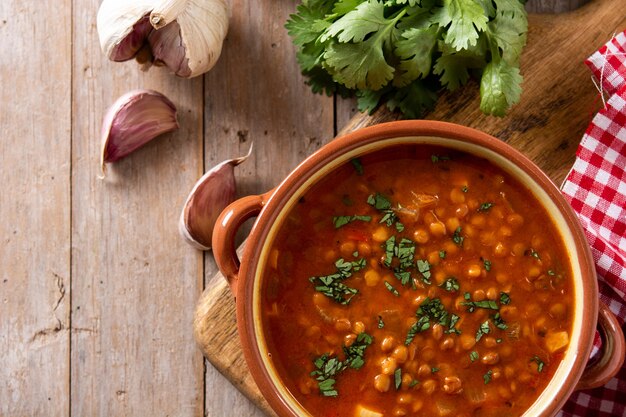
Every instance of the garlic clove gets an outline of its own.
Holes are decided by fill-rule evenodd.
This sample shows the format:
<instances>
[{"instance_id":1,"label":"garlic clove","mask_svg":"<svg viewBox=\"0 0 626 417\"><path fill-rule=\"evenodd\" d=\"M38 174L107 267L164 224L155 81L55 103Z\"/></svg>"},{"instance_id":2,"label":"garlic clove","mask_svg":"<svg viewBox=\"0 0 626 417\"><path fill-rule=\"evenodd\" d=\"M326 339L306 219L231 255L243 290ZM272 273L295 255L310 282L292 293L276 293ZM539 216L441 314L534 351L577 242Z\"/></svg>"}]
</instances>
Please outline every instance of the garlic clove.
<instances>
[{"instance_id":1,"label":"garlic clove","mask_svg":"<svg viewBox=\"0 0 626 417\"><path fill-rule=\"evenodd\" d=\"M154 0L119 1L115 0L104 0L101 4L97 16L97 27L102 51L112 60L121 61L132 59L145 42L145 39L153 29L149 19L153 6Z\"/></svg>"},{"instance_id":2,"label":"garlic clove","mask_svg":"<svg viewBox=\"0 0 626 417\"><path fill-rule=\"evenodd\" d=\"M228 31L228 6L226 0L189 0L185 1L175 0L161 0L160 4L151 12L150 21L155 29L165 28L175 20L180 27L180 42L184 47L189 73L188 78L200 75L210 70L216 63L221 53L223 42ZM168 67L177 74L177 67ZM161 60L167 64L167 60L162 57Z\"/></svg>"},{"instance_id":3,"label":"garlic clove","mask_svg":"<svg viewBox=\"0 0 626 417\"><path fill-rule=\"evenodd\" d=\"M216 221L221 212L236 199L236 183L234 173L234 168L248 159L252 151L252 145L247 155L237 158L224 161L214 167L203 175L194 186L185 203L179 221L179 230L183 238L194 247L203 250L210 250L213 230Z\"/></svg>"},{"instance_id":4,"label":"garlic clove","mask_svg":"<svg viewBox=\"0 0 626 417\"><path fill-rule=\"evenodd\" d=\"M191 77L203 74L213 67L221 54L222 46L228 30L228 5L226 0L136 0L132 3L125 0L103 0L98 12L97 25L102 50L112 60L121 61L133 58L140 51L144 52L140 58L144 64L147 56L157 64L164 64L178 76ZM145 51L147 45L151 51Z\"/></svg>"},{"instance_id":5,"label":"garlic clove","mask_svg":"<svg viewBox=\"0 0 626 417\"><path fill-rule=\"evenodd\" d=\"M134 90L123 95L109 108L103 120L102 133L102 141L101 164L104 172L104 164L117 161L161 134L178 129L175 105L161 93L151 90Z\"/></svg>"},{"instance_id":6,"label":"garlic clove","mask_svg":"<svg viewBox=\"0 0 626 417\"><path fill-rule=\"evenodd\" d=\"M180 34L180 27L177 22L173 22L158 31L152 31L149 36L148 40L155 65L163 64L178 76L184 77L188 77L192 74L188 64L188 59L185 55L185 49Z\"/></svg>"}]
</instances>

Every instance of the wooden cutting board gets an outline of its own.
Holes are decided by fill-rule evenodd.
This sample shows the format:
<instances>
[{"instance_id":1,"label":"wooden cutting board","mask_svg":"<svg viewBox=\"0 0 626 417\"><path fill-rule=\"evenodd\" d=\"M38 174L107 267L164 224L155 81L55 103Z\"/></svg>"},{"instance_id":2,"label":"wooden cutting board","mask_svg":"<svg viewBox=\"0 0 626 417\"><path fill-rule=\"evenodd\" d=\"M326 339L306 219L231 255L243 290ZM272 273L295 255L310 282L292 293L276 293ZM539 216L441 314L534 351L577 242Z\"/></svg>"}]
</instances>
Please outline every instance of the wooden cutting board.
<instances>
[{"instance_id":1,"label":"wooden cutting board","mask_svg":"<svg viewBox=\"0 0 626 417\"><path fill-rule=\"evenodd\" d=\"M595 0L573 12L557 15L530 15L528 41L522 57L523 91L520 103L503 119L483 115L479 109L478 85L471 83L459 91L446 94L440 99L436 108L427 118L457 123L477 128L503 140L527 155L537 164L558 184L562 182L573 163L577 146L592 117L602 104L599 94L592 83L590 73L582 62L615 34L626 28L626 0ZM194 323L195 337L206 358L239 389L269 416L276 416L260 394L245 364L236 328L235 303L224 278L218 273L209 283L198 303ZM355 116L342 131L340 135L359 128L387 121L396 120L399 116L381 108L371 116L360 114Z\"/></svg>"}]
</instances>

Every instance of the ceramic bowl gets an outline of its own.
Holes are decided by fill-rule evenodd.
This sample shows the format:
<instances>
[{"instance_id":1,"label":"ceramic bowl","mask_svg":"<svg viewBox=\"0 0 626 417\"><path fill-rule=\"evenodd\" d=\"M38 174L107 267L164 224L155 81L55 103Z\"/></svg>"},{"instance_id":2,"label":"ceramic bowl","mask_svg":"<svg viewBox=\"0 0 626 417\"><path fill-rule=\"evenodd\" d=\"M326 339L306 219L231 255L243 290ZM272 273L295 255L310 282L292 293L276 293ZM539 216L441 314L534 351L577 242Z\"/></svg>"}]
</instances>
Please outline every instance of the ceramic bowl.
<instances>
[{"instance_id":1,"label":"ceramic bowl","mask_svg":"<svg viewBox=\"0 0 626 417\"><path fill-rule=\"evenodd\" d=\"M531 190L551 215L565 242L570 256L575 284L575 302L574 323L569 347L551 381L532 406L525 412L524 416L552 416L557 413L574 390L602 386L619 370L624 359L624 339L621 329L612 313L598 301L598 290L593 260L582 229L575 214L556 186L532 161L502 141L474 129L448 123L431 121L398 121L365 128L334 140L317 151L294 169L278 187L266 194L242 198L226 208L217 222L213 235L213 249L218 266L227 279L236 298L237 323L245 357L251 373L264 397L279 416L297 416L308 415L281 382L268 357L260 316L260 292L263 266L268 254L268 244L285 214L299 197L315 182L341 164L363 154L399 144L432 144L459 150L487 159L512 175ZM234 239L237 229L246 219L257 216L240 261L235 252ZM605 338L600 359L588 364L597 325Z\"/></svg>"}]
</instances>

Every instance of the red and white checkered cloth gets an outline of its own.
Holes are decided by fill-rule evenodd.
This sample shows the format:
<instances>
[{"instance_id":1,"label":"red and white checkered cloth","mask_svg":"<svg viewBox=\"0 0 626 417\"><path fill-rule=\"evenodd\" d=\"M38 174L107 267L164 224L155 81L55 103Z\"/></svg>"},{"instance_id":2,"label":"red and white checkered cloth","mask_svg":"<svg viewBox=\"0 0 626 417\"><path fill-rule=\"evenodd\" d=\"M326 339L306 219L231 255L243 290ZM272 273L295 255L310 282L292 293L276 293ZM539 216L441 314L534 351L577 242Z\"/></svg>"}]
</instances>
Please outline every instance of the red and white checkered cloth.
<instances>
[{"instance_id":1,"label":"red and white checkered cloth","mask_svg":"<svg viewBox=\"0 0 626 417\"><path fill-rule=\"evenodd\" d=\"M603 91L604 108L598 112L587 129L578 148L575 162L562 187L562 191L578 215L592 249L599 280L600 298L612 310L624 328L626 320L626 31L619 34L587 59L586 63ZM626 364L618 374L603 387L574 393L558 416L564 417L588 416L626 416ZM605 102L604 93L610 98Z\"/></svg>"}]
</instances>

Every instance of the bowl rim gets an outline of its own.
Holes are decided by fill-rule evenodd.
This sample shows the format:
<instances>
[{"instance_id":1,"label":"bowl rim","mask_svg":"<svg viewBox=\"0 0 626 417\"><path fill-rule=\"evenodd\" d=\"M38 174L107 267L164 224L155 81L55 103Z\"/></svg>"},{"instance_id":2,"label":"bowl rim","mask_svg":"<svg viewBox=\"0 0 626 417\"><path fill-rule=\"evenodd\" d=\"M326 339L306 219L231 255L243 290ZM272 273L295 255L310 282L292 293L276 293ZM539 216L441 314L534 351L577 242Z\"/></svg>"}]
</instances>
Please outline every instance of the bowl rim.
<instances>
[{"instance_id":1,"label":"bowl rim","mask_svg":"<svg viewBox=\"0 0 626 417\"><path fill-rule=\"evenodd\" d=\"M279 416L295 416L287 402L273 384L263 360L256 334L253 303L254 281L262 251L273 224L285 207L290 197L298 191L307 180L334 160L356 149L387 139L405 137L438 137L464 141L487 149L503 156L532 178L539 188L546 193L564 219L572 236L575 251L579 259L579 267L582 278L582 293L583 307L579 307L583 325L575 354L577 358L555 395L546 406L540 416L551 416L558 412L574 389L583 372L592 348L598 313L598 289L593 260L589 246L576 214L553 181L533 162L519 151L503 141L476 129L448 122L419 120L408 120L383 123L360 129L333 140L322 147L293 169L275 189L267 193L268 198L254 224L243 251L238 283L236 304L237 324L245 359L257 385L266 400Z\"/></svg>"}]
</instances>

